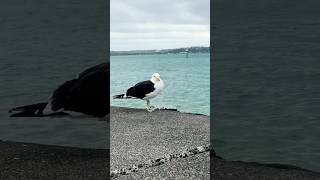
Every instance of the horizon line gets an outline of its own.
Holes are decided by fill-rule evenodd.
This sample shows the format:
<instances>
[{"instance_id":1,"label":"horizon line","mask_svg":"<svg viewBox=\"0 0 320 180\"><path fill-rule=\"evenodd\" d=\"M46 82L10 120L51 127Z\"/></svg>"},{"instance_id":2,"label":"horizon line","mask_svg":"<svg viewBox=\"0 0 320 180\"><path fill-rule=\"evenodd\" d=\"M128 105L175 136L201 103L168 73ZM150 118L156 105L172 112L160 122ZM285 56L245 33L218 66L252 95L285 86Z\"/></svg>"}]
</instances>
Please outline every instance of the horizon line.
<instances>
[{"instance_id":1,"label":"horizon line","mask_svg":"<svg viewBox=\"0 0 320 180\"><path fill-rule=\"evenodd\" d=\"M173 48L169 48L153 49L139 49L123 50L111 50L110 48L110 52L116 52L123 51L121 52L130 51L157 51L166 50L177 49L190 48L199 47L210 48L210 46L189 46L187 47L183 47Z\"/></svg>"}]
</instances>

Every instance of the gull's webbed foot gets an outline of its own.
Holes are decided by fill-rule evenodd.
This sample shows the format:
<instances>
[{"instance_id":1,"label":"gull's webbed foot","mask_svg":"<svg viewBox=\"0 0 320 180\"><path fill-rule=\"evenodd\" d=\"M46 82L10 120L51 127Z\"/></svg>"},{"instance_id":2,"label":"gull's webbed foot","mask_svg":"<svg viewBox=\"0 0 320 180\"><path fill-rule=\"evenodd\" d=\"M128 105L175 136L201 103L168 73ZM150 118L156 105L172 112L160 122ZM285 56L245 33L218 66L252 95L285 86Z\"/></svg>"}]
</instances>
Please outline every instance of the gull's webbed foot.
<instances>
[{"instance_id":1,"label":"gull's webbed foot","mask_svg":"<svg viewBox=\"0 0 320 180\"><path fill-rule=\"evenodd\" d=\"M152 112L156 109L158 109L154 106L147 106L146 108L148 112Z\"/></svg>"}]
</instances>

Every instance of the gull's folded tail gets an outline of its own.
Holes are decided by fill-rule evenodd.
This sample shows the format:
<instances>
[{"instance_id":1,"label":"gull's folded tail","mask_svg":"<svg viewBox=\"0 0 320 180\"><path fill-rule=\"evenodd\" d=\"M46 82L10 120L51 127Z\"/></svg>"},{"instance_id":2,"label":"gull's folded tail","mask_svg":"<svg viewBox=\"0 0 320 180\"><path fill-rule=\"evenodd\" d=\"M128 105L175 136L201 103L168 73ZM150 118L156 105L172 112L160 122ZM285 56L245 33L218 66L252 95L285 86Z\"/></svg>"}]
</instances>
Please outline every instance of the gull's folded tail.
<instances>
[{"instance_id":1,"label":"gull's folded tail","mask_svg":"<svg viewBox=\"0 0 320 180\"><path fill-rule=\"evenodd\" d=\"M35 104L29 105L24 106L16 107L9 110L9 113L15 113L10 116L12 117L32 117L43 116L43 111L45 108L47 104L48 103L39 103Z\"/></svg>"},{"instance_id":2,"label":"gull's folded tail","mask_svg":"<svg viewBox=\"0 0 320 180\"><path fill-rule=\"evenodd\" d=\"M121 94L113 96L113 99L121 99L125 98L125 94Z\"/></svg>"}]
</instances>

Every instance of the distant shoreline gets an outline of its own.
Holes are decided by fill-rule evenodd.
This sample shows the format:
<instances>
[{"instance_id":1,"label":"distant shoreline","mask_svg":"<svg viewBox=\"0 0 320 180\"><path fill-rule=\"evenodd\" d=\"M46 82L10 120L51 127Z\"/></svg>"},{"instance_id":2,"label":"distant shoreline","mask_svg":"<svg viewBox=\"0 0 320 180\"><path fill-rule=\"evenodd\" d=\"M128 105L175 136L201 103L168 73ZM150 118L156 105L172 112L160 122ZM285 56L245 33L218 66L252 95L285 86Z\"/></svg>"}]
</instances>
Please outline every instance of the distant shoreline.
<instances>
[{"instance_id":1,"label":"distant shoreline","mask_svg":"<svg viewBox=\"0 0 320 180\"><path fill-rule=\"evenodd\" d=\"M188 52L191 53L210 53L210 47L191 47L189 48L181 48L171 49L153 50L139 50L121 51L110 51L110 55L112 56L131 55L151 55L170 54L180 54Z\"/></svg>"}]
</instances>

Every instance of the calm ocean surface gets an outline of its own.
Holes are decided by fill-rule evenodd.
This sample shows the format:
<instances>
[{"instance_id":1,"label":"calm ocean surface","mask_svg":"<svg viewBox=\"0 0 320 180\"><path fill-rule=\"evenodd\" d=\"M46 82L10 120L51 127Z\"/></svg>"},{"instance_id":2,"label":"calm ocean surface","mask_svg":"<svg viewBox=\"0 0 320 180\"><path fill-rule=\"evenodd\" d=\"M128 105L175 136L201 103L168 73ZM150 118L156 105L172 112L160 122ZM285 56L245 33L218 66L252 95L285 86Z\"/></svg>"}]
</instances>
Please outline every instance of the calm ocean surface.
<instances>
[{"instance_id":1,"label":"calm ocean surface","mask_svg":"<svg viewBox=\"0 0 320 180\"><path fill-rule=\"evenodd\" d=\"M218 155L230 160L238 160L268 163L282 163L294 165L320 172L320 64L320 16L319 11L320 1L274 0L238 1L226 0L216 0L214 6L214 38L214 62L212 84L213 82L213 107L212 112L214 127L212 133L215 149Z\"/></svg>"},{"instance_id":2,"label":"calm ocean surface","mask_svg":"<svg viewBox=\"0 0 320 180\"><path fill-rule=\"evenodd\" d=\"M158 72L165 83L165 87L161 94L151 100L151 104L160 107L177 108L179 111L184 112L197 113L209 115L210 109L210 58L209 53L201 53L197 54L189 54L189 58L185 58L185 54L147 55L137 55L115 56L111 56L111 82L110 97L114 95L123 93L130 87L141 81L150 79L153 73ZM114 106L133 107L138 108L145 108L146 104L145 101L139 100L124 100L118 99L114 100L111 98L111 105Z\"/></svg>"}]
</instances>

